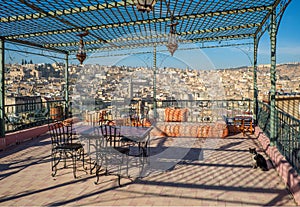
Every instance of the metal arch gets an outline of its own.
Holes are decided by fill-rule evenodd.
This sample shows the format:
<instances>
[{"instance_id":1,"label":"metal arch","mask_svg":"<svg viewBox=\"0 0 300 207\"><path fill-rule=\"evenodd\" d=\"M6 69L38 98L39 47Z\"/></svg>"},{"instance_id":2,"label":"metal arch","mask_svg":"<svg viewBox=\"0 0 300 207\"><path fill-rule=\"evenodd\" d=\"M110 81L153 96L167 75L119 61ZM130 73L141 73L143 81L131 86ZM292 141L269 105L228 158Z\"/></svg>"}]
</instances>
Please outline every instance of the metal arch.
<instances>
[{"instance_id":1,"label":"metal arch","mask_svg":"<svg viewBox=\"0 0 300 207\"><path fill-rule=\"evenodd\" d=\"M187 51L193 50L206 49L215 48L232 47L249 45L253 45L253 43L247 42L245 43L235 43L229 44L218 44L207 46L190 47L184 48L178 48L178 51L182 51L189 50ZM98 55L90 57L91 58L95 58L113 56L126 56L128 55L128 51L127 50L123 48L119 50L124 50L122 54L121 52L115 54L109 53L111 54L102 55ZM136 52L132 52L129 54L151 54L154 52L150 51L140 51ZM169 52L168 51L167 49L163 49L161 50L157 50L157 53ZM97 51L103 52L107 52L109 50L104 50L98 49ZM93 51L95 51L94 49ZM76 59L75 57L74 59Z\"/></svg>"},{"instance_id":2,"label":"metal arch","mask_svg":"<svg viewBox=\"0 0 300 207\"><path fill-rule=\"evenodd\" d=\"M25 45L34 47L39 48L40 48L53 51L59 53L67 54L68 52L69 51L62 50L55 48L47 48L41 45L26 41L18 40L19 39L15 40L17 39L14 39L10 40L6 40L9 42L13 42Z\"/></svg>"},{"instance_id":3,"label":"metal arch","mask_svg":"<svg viewBox=\"0 0 300 207\"><path fill-rule=\"evenodd\" d=\"M292 0L285 0L285 1L284 3L280 5L280 11L279 11L276 19L277 21L277 27L276 34L278 33L278 29L280 25L282 17L283 17L284 12L291 1Z\"/></svg>"},{"instance_id":4,"label":"metal arch","mask_svg":"<svg viewBox=\"0 0 300 207\"><path fill-rule=\"evenodd\" d=\"M217 41L226 40L237 40L253 38L253 34L249 35L245 34L247 35L234 35L218 37L212 38L214 37L199 38L191 40L184 40L180 41L180 44L196 43L203 42ZM118 49L125 49L125 48L129 49L143 47L153 47L154 42L149 42L147 43L139 43L127 45L119 46L117 48L113 48L110 46L102 47L100 48L96 46L97 47L88 49L85 50L90 52L93 51L101 51L99 50L106 51L112 51ZM159 43L163 45L166 43L162 41L159 42L155 42L155 44L159 44ZM70 53L76 53L77 50L72 50L74 51L70 51Z\"/></svg>"},{"instance_id":5,"label":"metal arch","mask_svg":"<svg viewBox=\"0 0 300 207\"><path fill-rule=\"evenodd\" d=\"M276 21L278 25L280 24L282 16L283 16L284 12L288 5L291 1L292 0L276 0L272 8L262 22L261 26L258 28L255 34L256 37L257 35L258 40L262 37L265 32L265 31L269 29L271 24L270 18L274 9L275 11L280 3L281 3L282 6L276 16ZM269 19L269 23L268 21ZM276 32L277 34L277 31Z\"/></svg>"},{"instance_id":6,"label":"metal arch","mask_svg":"<svg viewBox=\"0 0 300 207\"><path fill-rule=\"evenodd\" d=\"M205 29L197 30L190 32L182 32L176 33L182 37L183 36L195 34L200 34L217 32L224 31L234 30L252 28L258 27L261 25L258 23L254 24L250 24L234 26L226 27L215 28L209 29ZM140 37L136 37L122 38L116 39L106 40L106 42L114 43L126 41L137 40L144 40L145 38L146 37L142 37L138 36ZM78 42L70 42L68 43L49 44L45 44L44 47L48 48L53 47L74 46L78 44ZM146 38L150 39L154 39L167 38L167 34L162 34L158 35L153 35L149 37ZM98 40L94 41L86 41L85 44L88 45L96 44L101 43L106 43L101 40ZM224 39L224 37L220 38L220 39ZM201 40L205 40L204 38Z\"/></svg>"}]
</instances>

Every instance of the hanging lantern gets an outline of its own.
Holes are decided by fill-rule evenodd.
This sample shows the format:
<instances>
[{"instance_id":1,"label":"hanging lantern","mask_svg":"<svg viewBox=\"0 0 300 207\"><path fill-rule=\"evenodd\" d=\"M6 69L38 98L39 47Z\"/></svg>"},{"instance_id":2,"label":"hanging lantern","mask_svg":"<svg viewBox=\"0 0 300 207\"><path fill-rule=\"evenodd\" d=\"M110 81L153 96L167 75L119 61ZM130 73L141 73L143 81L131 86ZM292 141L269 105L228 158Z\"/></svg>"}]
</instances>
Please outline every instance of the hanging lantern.
<instances>
[{"instance_id":1,"label":"hanging lantern","mask_svg":"<svg viewBox=\"0 0 300 207\"><path fill-rule=\"evenodd\" d=\"M170 32L168 36L168 40L167 45L168 50L171 54L173 57L174 52L177 50L178 46L177 36L176 31L176 26L178 23L179 22L174 23L172 22L169 26L171 27Z\"/></svg>"},{"instance_id":2,"label":"hanging lantern","mask_svg":"<svg viewBox=\"0 0 300 207\"><path fill-rule=\"evenodd\" d=\"M169 33L168 37L168 41L167 45L168 51L171 53L172 57L175 51L176 51L178 47L177 36L175 33Z\"/></svg>"},{"instance_id":3,"label":"hanging lantern","mask_svg":"<svg viewBox=\"0 0 300 207\"><path fill-rule=\"evenodd\" d=\"M138 11L143 12L147 11L149 13L153 8L156 2L155 0L134 0L134 2L136 6Z\"/></svg>"},{"instance_id":4,"label":"hanging lantern","mask_svg":"<svg viewBox=\"0 0 300 207\"><path fill-rule=\"evenodd\" d=\"M84 43L82 37L81 38L79 42L79 47L78 51L76 55L76 57L79 61L81 65L83 62L86 58L86 53L84 47Z\"/></svg>"},{"instance_id":5,"label":"hanging lantern","mask_svg":"<svg viewBox=\"0 0 300 207\"><path fill-rule=\"evenodd\" d=\"M77 34L77 36L80 36L79 46L78 51L76 55L76 57L79 61L81 65L83 62L86 58L86 54L85 50L84 45L83 37L88 35L89 33L87 30L86 32L81 34Z\"/></svg>"}]
</instances>

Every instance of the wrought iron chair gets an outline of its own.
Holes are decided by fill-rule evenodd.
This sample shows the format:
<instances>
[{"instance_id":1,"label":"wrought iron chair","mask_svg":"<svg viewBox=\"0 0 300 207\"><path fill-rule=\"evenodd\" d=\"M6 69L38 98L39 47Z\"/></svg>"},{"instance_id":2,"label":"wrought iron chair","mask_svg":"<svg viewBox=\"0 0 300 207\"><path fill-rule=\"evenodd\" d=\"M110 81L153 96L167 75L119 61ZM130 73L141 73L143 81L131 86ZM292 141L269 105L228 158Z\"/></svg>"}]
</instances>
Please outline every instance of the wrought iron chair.
<instances>
[{"instance_id":1,"label":"wrought iron chair","mask_svg":"<svg viewBox=\"0 0 300 207\"><path fill-rule=\"evenodd\" d=\"M109 112L105 111L107 110L103 110L99 112L98 117L98 125L100 126L105 124L109 122L110 121L108 117L109 116Z\"/></svg>"},{"instance_id":2,"label":"wrought iron chair","mask_svg":"<svg viewBox=\"0 0 300 207\"><path fill-rule=\"evenodd\" d=\"M72 162L73 172L74 178L76 178L77 163L77 159L78 160L82 159L82 165L84 169L84 149L81 143L75 142L74 141L74 131L72 126L72 122L68 122L68 124L63 123L65 122L60 121L56 121L53 123L49 123L48 125L51 138L52 148L51 152L51 156L52 176L54 177L56 174L58 169L58 165L63 158L64 162L64 168L68 167L67 166L66 160L71 158Z\"/></svg>"},{"instance_id":3,"label":"wrought iron chair","mask_svg":"<svg viewBox=\"0 0 300 207\"><path fill-rule=\"evenodd\" d=\"M118 175L118 183L120 187L121 183L120 181L122 176L121 172L124 168L124 163L125 163L126 170L128 174L128 162L129 150L130 152L129 146L120 145L119 138L120 140L120 128L116 126L108 125L101 125L99 128L99 140L97 145L96 160L96 175L97 179L95 182L96 185L99 181L100 173L101 169L105 171L104 175L113 174Z\"/></svg>"},{"instance_id":4,"label":"wrought iron chair","mask_svg":"<svg viewBox=\"0 0 300 207\"><path fill-rule=\"evenodd\" d=\"M129 112L130 124L130 126L137 127L149 127L152 125L149 118L149 107L145 106L144 106L141 114L139 114L137 110L135 108L131 108ZM125 136L121 136L120 139L120 143L130 146L134 146L138 145L138 150L142 153L144 157L148 156L147 153L149 145L150 145L148 141L146 142L137 142Z\"/></svg>"},{"instance_id":5,"label":"wrought iron chair","mask_svg":"<svg viewBox=\"0 0 300 207\"><path fill-rule=\"evenodd\" d=\"M130 125L132 126L139 127L143 127L147 126L147 127L151 126L151 123L149 117L149 107L145 106L144 106L141 112L139 114L138 112L135 108L131 108L129 112Z\"/></svg>"},{"instance_id":6,"label":"wrought iron chair","mask_svg":"<svg viewBox=\"0 0 300 207\"><path fill-rule=\"evenodd\" d=\"M137 127L149 127L152 125L149 118L149 107L145 106L144 106L142 111L140 115L138 112L135 108L131 108L129 112L130 124L130 126ZM149 149L147 145L149 145L148 141L143 143L139 142L138 143L135 141L125 136L122 136L120 139L120 143L122 143L127 145L132 146L138 145L138 149L143 153L143 156L147 156L147 152L144 149L148 148ZM144 147L140 146L143 145Z\"/></svg>"}]
</instances>

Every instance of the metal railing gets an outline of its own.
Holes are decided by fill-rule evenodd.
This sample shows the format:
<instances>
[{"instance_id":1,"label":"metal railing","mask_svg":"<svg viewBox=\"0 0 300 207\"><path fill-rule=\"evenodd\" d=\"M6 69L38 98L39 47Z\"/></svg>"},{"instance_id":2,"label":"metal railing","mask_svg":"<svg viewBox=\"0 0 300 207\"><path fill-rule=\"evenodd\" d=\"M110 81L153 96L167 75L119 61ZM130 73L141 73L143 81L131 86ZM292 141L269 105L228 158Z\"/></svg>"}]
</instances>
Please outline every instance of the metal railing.
<instances>
[{"instance_id":1,"label":"metal railing","mask_svg":"<svg viewBox=\"0 0 300 207\"><path fill-rule=\"evenodd\" d=\"M275 126L276 131L276 135L275 144L278 149L282 154L295 169L300 174L300 121L294 117L276 108L276 128ZM267 103L259 102L258 125L269 138L270 136L270 107Z\"/></svg>"},{"instance_id":2,"label":"metal railing","mask_svg":"<svg viewBox=\"0 0 300 207\"><path fill-rule=\"evenodd\" d=\"M48 123L49 120L62 119L65 115L65 100L52 100L45 102L36 102L20 104L15 104L5 105L4 109L5 111L5 131L6 133L25 129L34 127L35 126L39 126Z\"/></svg>"},{"instance_id":3,"label":"metal railing","mask_svg":"<svg viewBox=\"0 0 300 207\"><path fill-rule=\"evenodd\" d=\"M259 100L258 105L257 122L257 124L263 131L269 138L270 136L270 107L267 103L261 102Z\"/></svg>"},{"instance_id":4,"label":"metal railing","mask_svg":"<svg viewBox=\"0 0 300 207\"><path fill-rule=\"evenodd\" d=\"M156 117L155 117L157 121L163 121L164 114L165 108L169 107L180 108L188 108L187 121L190 122L213 122L219 120L224 119L224 116L229 117L233 117L237 115L246 114L253 114L253 100L163 100L161 101L157 101L156 106ZM83 119L90 113L97 116L97 111L106 110L111 115L113 119L119 119L127 116L128 117L134 108L135 115L141 118L146 116L150 118L154 118L153 102L149 101L141 100L139 101L134 101L129 105L122 102L113 103L107 108L96 107L92 109L82 111L81 114ZM93 120L97 120L97 117L91 117L89 118ZM145 107L148 114L145 116ZM71 110L78 111L75 107Z\"/></svg>"},{"instance_id":5,"label":"metal railing","mask_svg":"<svg viewBox=\"0 0 300 207\"><path fill-rule=\"evenodd\" d=\"M183 108L189 108L189 121L193 122L214 121L220 119L222 114L228 117L233 117L240 114L251 113L253 112L253 100L166 100L157 102L157 110L165 111L163 110L168 107ZM5 133L24 129L48 123L49 120L66 118L65 111L65 100L53 100L53 101L8 105L5 106ZM280 151L297 171L300 173L300 120L299 120L284 112L279 110L276 107L276 138L275 143ZM258 125L269 138L270 136L270 106L266 103L262 102L258 102L258 111L256 119ZM145 105L152 106L150 102ZM109 110L113 110L112 105ZM206 120L208 116L211 120Z\"/></svg>"},{"instance_id":6,"label":"metal railing","mask_svg":"<svg viewBox=\"0 0 300 207\"><path fill-rule=\"evenodd\" d=\"M164 100L162 101L157 101L157 110L161 110L161 113L166 107L189 108L188 122L211 122L222 119L222 115L229 117L233 117L238 114L253 113L253 100ZM9 132L21 130L44 124L53 119L59 119L66 118L65 111L65 100L52 100L45 102L37 102L22 104L13 104L5 106L5 133ZM109 110L117 110L117 112L113 113L117 118L125 113L119 106L114 108L111 104ZM78 109L74 108L70 108L73 115L78 115ZM153 106L153 102L143 103L148 106ZM109 104L104 105L108 106Z\"/></svg>"},{"instance_id":7,"label":"metal railing","mask_svg":"<svg viewBox=\"0 0 300 207\"><path fill-rule=\"evenodd\" d=\"M278 149L286 158L292 166L296 169L299 174L300 172L300 120L299 120L292 116L286 113L281 111L277 111L277 118L278 116L277 123L277 134L276 145Z\"/></svg>"}]
</instances>

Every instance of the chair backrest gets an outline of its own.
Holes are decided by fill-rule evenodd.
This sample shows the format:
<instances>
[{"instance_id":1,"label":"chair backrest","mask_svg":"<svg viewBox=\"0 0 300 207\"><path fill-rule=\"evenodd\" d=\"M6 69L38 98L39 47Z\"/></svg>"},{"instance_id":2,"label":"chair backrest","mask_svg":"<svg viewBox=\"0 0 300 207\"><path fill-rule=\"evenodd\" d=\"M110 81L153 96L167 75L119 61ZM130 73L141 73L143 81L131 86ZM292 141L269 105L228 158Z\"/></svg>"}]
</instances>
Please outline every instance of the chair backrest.
<instances>
[{"instance_id":1,"label":"chair backrest","mask_svg":"<svg viewBox=\"0 0 300 207\"><path fill-rule=\"evenodd\" d=\"M49 123L48 126L51 138L52 144L53 145L60 145L72 143L73 135L72 127L72 123L67 125L64 125L63 122L59 121L55 121L54 123Z\"/></svg>"},{"instance_id":2,"label":"chair backrest","mask_svg":"<svg viewBox=\"0 0 300 207\"><path fill-rule=\"evenodd\" d=\"M137 127L141 125L140 120L141 119L137 116L133 116L131 117L130 118L130 122L131 124L129 125Z\"/></svg>"},{"instance_id":3,"label":"chair backrest","mask_svg":"<svg viewBox=\"0 0 300 207\"><path fill-rule=\"evenodd\" d=\"M130 126L138 126L139 121L139 117L137 111L134 107L131 107L129 110L129 114Z\"/></svg>"},{"instance_id":4,"label":"chair backrest","mask_svg":"<svg viewBox=\"0 0 300 207\"><path fill-rule=\"evenodd\" d=\"M94 147L96 149L97 153L101 152L100 154L104 152L106 152L107 148L111 148L112 146L112 139L113 135L111 134L113 131L109 125L101 125L101 126L93 128L93 132L91 134L91 138L92 142L90 142L90 146Z\"/></svg>"},{"instance_id":5,"label":"chair backrest","mask_svg":"<svg viewBox=\"0 0 300 207\"><path fill-rule=\"evenodd\" d=\"M104 137L106 141L110 143L111 146L114 145L114 147L117 140L120 136L120 128L116 126L104 124L100 126L101 133L103 137Z\"/></svg>"},{"instance_id":6,"label":"chair backrest","mask_svg":"<svg viewBox=\"0 0 300 207\"><path fill-rule=\"evenodd\" d=\"M104 124L108 121L108 112L105 110L101 111L100 111L98 115L98 125L100 125L100 126Z\"/></svg>"}]
</instances>

